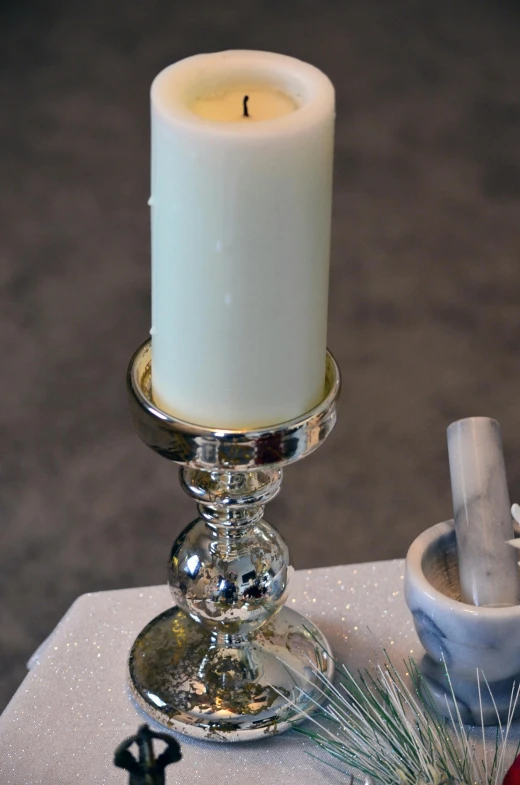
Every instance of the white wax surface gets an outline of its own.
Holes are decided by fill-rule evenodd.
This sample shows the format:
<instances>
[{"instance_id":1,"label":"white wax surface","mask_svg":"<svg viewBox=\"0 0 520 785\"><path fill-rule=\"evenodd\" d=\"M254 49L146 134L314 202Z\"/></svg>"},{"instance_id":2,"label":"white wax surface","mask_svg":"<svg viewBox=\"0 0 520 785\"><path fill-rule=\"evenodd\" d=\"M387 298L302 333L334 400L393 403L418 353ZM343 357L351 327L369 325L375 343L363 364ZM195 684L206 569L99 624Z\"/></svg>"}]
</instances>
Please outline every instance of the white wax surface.
<instances>
[{"instance_id":1,"label":"white wax surface","mask_svg":"<svg viewBox=\"0 0 520 785\"><path fill-rule=\"evenodd\" d=\"M332 179L334 91L328 78L312 66L284 56L260 52L234 51L191 57L160 72L152 87L152 378L153 396L160 407L184 420L221 428L244 428L278 423L303 414L320 401L324 388ZM201 118L192 108L198 100L244 88L285 93L298 107L272 119L226 121Z\"/></svg>"},{"instance_id":2,"label":"white wax surface","mask_svg":"<svg viewBox=\"0 0 520 785\"><path fill-rule=\"evenodd\" d=\"M265 120L271 120L294 111L298 108L294 100L283 92L267 87L245 85L235 87L224 92L201 97L194 101L190 108L196 114L203 118L225 122L239 122L250 123Z\"/></svg>"}]
</instances>

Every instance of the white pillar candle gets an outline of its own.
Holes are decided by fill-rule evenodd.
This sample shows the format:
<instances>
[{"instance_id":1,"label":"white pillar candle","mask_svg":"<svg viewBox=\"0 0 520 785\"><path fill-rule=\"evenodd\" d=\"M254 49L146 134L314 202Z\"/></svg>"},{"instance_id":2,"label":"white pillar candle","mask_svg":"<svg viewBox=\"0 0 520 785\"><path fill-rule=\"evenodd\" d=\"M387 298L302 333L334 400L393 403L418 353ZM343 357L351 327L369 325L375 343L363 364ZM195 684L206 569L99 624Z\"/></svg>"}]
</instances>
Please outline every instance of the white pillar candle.
<instances>
[{"instance_id":1,"label":"white pillar candle","mask_svg":"<svg viewBox=\"0 0 520 785\"><path fill-rule=\"evenodd\" d=\"M152 84L152 388L157 406L183 420L219 428L248 428L276 424L305 413L320 401L324 391L334 123L334 89L328 78L315 67L286 56L256 51L231 51L190 57L163 70Z\"/></svg>"}]
</instances>

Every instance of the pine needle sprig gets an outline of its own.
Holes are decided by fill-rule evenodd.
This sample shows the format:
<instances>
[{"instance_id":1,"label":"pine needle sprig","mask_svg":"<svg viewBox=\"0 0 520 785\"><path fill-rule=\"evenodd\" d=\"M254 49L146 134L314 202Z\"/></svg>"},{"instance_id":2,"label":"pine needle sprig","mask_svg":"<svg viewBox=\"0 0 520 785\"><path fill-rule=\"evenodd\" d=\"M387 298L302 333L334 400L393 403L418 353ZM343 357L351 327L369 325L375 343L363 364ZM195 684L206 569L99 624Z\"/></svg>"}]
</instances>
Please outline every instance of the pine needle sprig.
<instances>
[{"instance_id":1,"label":"pine needle sprig","mask_svg":"<svg viewBox=\"0 0 520 785\"><path fill-rule=\"evenodd\" d=\"M374 785L501 785L510 755L508 739L520 691L520 686L512 690L507 719L503 726L500 722L496 706L498 725L495 745L487 743L484 728L480 677L477 673L482 727L482 758L476 754L476 741L463 724L446 665L445 670L454 709L448 708L451 720L445 720L438 715L432 696L414 660L405 660L407 681L398 671L385 651L385 663L377 665L373 673L366 670L355 674L342 664L336 666L336 683L332 683L319 669L315 673L319 681L307 697L314 705L316 712L309 715L310 725L294 729L310 739L327 755L324 760L351 780L353 770L359 773L366 784ZM325 697L327 701L324 707L319 704ZM492 694L484 677L485 688ZM318 692L316 698L311 697L314 690Z\"/></svg>"}]
</instances>

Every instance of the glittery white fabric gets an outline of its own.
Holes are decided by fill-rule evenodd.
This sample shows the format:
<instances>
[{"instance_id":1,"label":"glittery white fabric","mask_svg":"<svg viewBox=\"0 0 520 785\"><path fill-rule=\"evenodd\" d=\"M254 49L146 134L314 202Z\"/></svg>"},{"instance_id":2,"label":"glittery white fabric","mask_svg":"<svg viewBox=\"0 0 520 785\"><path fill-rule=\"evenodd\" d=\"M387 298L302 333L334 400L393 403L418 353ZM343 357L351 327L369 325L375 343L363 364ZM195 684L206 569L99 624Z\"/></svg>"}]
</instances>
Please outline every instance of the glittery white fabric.
<instances>
[{"instance_id":1,"label":"glittery white fabric","mask_svg":"<svg viewBox=\"0 0 520 785\"><path fill-rule=\"evenodd\" d=\"M134 733L144 717L131 701L126 685L128 652L136 635L150 619L171 605L167 586L86 594L78 599L32 660L32 668L0 719L0 785L105 785L126 785L126 773L113 767L112 758L116 744ZM422 656L403 594L404 564L401 560L296 572L294 576L289 604L315 621L329 639L336 657L354 669L369 667L385 647L397 667L408 655ZM287 785L345 783L345 777L306 753L318 751L303 737L291 731L263 742L229 744L201 742L180 736L184 758L167 771L167 782L238 784L283 783Z\"/></svg>"}]
</instances>

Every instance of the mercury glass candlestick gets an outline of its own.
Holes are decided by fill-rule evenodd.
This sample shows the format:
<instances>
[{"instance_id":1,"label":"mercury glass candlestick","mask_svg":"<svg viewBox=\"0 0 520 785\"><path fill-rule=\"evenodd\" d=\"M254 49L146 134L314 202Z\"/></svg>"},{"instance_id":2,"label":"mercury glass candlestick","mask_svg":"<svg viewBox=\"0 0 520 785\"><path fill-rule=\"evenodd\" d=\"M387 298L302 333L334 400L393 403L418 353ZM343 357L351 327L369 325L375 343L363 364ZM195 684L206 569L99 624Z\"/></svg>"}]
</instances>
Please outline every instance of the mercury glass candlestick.
<instances>
[{"instance_id":1,"label":"mercury glass candlestick","mask_svg":"<svg viewBox=\"0 0 520 785\"><path fill-rule=\"evenodd\" d=\"M183 489L197 501L199 515L174 542L169 562L169 584L175 605L151 621L134 641L129 662L131 691L139 706L154 720L190 736L217 741L244 741L279 733L302 720L322 701L319 673L332 677L333 665L329 644L318 628L309 620L285 606L291 570L288 549L280 534L263 518L264 505L280 491L283 467L310 454L323 442L335 424L340 382L339 368L328 352L324 397L314 409L291 421L255 430L218 430L182 421L160 410L154 403L151 390L151 345L149 340L138 349L130 363L128 377L131 413L138 436L158 454L181 465L180 480Z\"/></svg>"}]
</instances>

